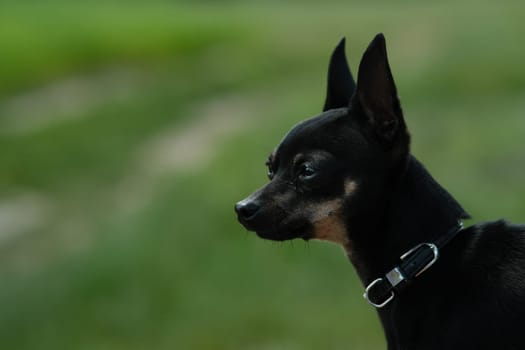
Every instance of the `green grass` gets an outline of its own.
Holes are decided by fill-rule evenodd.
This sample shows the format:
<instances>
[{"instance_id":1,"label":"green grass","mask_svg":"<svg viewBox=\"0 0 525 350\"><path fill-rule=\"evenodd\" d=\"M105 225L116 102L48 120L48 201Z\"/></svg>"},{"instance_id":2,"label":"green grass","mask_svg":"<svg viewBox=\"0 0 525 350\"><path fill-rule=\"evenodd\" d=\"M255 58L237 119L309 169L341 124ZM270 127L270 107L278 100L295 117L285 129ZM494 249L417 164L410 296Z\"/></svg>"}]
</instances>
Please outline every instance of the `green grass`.
<instances>
[{"instance_id":1,"label":"green grass","mask_svg":"<svg viewBox=\"0 0 525 350\"><path fill-rule=\"evenodd\" d=\"M75 3L51 2L7 3L0 5L0 154L0 213L12 198L29 193L46 199L45 219L24 233L0 242L0 348L11 349L378 349L385 347L376 313L361 299L362 288L340 247L318 242L273 243L259 240L236 224L232 205L266 181L263 160L292 124L319 111L324 97L327 58L341 36L347 35L347 51L354 73L364 47L376 32L383 31L387 37L390 58L413 139L413 152L479 221L503 217L523 222L525 190L521 182L525 173L523 146L525 81L523 37L523 8L517 0L481 5L470 2L417 3L369 5L361 2L345 5L286 2L248 5L237 1L221 5L157 2L151 4L111 2ZM151 169L141 167L140 153L156 136L168 130L182 130L201 118L199 106L213 106L215 101L225 101L226 111L217 111L217 119L230 114L246 122L240 130L230 124L232 132L212 145L207 161L151 177ZM21 96L32 102L32 95L73 76L91 82L89 94L108 96L68 110L66 117L53 119L55 107L49 106L50 121L35 127L15 129L13 122L31 125L31 119L18 121L9 106ZM130 80L128 93L120 96L93 77L125 67L141 74ZM36 119L44 111L32 110Z\"/></svg>"}]
</instances>

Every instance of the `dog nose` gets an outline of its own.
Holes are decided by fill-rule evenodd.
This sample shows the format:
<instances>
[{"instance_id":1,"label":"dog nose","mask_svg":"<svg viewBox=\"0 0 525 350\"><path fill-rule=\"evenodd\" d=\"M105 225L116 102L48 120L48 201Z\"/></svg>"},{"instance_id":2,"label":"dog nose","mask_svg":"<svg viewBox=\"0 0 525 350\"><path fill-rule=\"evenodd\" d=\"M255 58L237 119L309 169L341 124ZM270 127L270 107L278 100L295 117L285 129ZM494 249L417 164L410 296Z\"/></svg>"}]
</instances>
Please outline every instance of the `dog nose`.
<instances>
[{"instance_id":1,"label":"dog nose","mask_svg":"<svg viewBox=\"0 0 525 350\"><path fill-rule=\"evenodd\" d=\"M256 214L260 208L259 205L252 201L239 201L235 206L235 210L239 217L240 218L244 220L249 220L253 218Z\"/></svg>"}]
</instances>

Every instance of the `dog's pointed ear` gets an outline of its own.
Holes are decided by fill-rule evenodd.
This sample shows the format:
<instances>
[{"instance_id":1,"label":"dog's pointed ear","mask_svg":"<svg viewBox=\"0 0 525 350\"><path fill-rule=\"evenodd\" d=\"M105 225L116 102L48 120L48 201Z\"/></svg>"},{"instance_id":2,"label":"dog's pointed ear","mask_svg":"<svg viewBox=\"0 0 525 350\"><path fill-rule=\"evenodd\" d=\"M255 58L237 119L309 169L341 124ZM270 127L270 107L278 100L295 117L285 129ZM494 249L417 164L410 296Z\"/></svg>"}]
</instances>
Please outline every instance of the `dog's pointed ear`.
<instances>
[{"instance_id":1,"label":"dog's pointed ear","mask_svg":"<svg viewBox=\"0 0 525 350\"><path fill-rule=\"evenodd\" d=\"M360 63L356 91L351 102L351 107L361 110L365 115L368 121L379 137L388 142L393 140L400 131L406 130L401 108L396 88L387 58L386 45L384 36L380 33L372 40L364 54Z\"/></svg>"},{"instance_id":2,"label":"dog's pointed ear","mask_svg":"<svg viewBox=\"0 0 525 350\"><path fill-rule=\"evenodd\" d=\"M349 101L355 90L355 83L349 68L345 54L345 39L343 37L333 52L330 60L328 72L327 93L323 110L324 111L331 109L344 107L348 106Z\"/></svg>"}]
</instances>

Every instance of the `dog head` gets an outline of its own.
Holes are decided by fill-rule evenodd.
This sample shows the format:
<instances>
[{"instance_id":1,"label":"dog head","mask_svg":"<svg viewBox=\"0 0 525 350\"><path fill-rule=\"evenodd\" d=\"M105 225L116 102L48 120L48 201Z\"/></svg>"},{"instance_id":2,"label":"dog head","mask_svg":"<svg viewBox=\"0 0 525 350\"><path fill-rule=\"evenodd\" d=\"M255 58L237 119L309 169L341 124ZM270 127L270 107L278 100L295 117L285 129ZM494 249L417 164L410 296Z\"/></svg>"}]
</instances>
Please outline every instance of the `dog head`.
<instances>
[{"instance_id":1,"label":"dog head","mask_svg":"<svg viewBox=\"0 0 525 350\"><path fill-rule=\"evenodd\" d=\"M269 183L235 205L238 219L246 229L256 232L260 237L273 240L286 240L296 238L310 239L314 238L332 241L345 245L352 241L352 223L363 218L377 208L390 183L406 162L409 150L409 138L387 57L385 40L382 34L378 34L372 41L363 56L359 68L357 85L353 79L344 54L344 38L333 52L328 71L328 89L323 112L294 126L270 155L267 161Z\"/></svg>"}]
</instances>

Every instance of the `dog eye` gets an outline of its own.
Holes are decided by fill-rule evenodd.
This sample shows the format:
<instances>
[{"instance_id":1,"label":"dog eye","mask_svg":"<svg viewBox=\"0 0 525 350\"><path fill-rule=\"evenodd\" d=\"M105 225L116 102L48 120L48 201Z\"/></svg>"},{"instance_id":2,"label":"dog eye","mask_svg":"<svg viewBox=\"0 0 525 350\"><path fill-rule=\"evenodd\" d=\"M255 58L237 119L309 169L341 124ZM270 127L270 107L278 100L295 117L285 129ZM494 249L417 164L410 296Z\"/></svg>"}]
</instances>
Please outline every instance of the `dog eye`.
<instances>
[{"instance_id":1,"label":"dog eye","mask_svg":"<svg viewBox=\"0 0 525 350\"><path fill-rule=\"evenodd\" d=\"M308 180L315 176L315 169L309 165L307 164L302 164L300 169L299 171L298 178L301 180Z\"/></svg>"}]
</instances>

